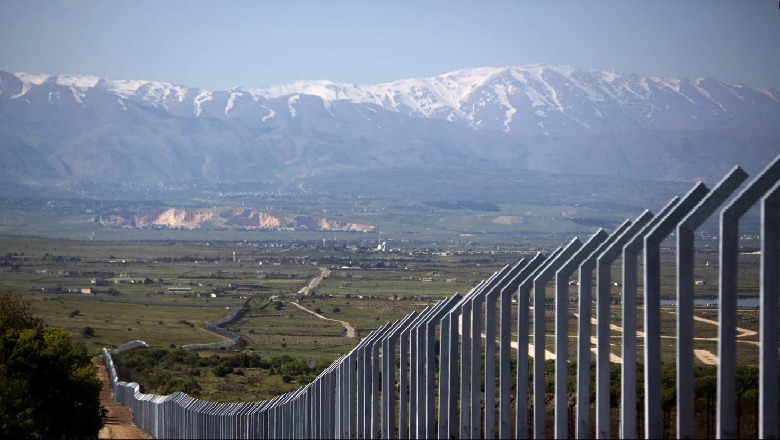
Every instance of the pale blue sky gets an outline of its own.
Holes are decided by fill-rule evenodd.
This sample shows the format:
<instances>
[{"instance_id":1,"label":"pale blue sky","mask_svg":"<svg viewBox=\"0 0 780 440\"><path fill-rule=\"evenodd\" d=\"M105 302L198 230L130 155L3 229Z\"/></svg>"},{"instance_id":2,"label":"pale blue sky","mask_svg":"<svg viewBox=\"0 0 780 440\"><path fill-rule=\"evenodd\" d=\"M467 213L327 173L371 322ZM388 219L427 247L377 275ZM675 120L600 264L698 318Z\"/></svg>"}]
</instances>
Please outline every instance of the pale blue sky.
<instances>
[{"instance_id":1,"label":"pale blue sky","mask_svg":"<svg viewBox=\"0 0 780 440\"><path fill-rule=\"evenodd\" d=\"M115 79L142 79L166 81L214 90L237 86L260 87L302 79L326 79L357 84L368 84L415 77L433 76L461 68L515 66L538 63L556 63L585 68L664 76L711 77L758 87L780 87L780 9L777 0L587 1L324 1L222 1L0 0L0 70L53 74L90 74Z\"/></svg>"}]
</instances>

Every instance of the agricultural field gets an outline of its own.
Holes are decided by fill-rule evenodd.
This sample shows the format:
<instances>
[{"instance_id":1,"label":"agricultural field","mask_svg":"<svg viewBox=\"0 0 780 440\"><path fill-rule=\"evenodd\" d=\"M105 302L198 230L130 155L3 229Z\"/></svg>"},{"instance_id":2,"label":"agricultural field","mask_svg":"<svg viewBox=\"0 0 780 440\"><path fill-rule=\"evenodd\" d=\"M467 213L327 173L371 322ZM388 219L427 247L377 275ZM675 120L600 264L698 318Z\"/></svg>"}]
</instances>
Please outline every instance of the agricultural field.
<instances>
[{"instance_id":1,"label":"agricultural field","mask_svg":"<svg viewBox=\"0 0 780 440\"><path fill-rule=\"evenodd\" d=\"M481 242L478 237L460 237L458 241L387 240L383 251L375 233L306 240L268 240L268 234L256 233L250 239L194 241L172 240L84 240L22 236L0 236L0 289L11 289L30 300L34 311L49 325L66 328L95 355L104 347L114 347L140 338L153 349L176 351L183 345L219 342L222 338L201 328L202 323L223 317L235 307L245 307L245 315L225 327L240 336L243 344L240 348L197 353L202 357L229 358L239 352L267 361L284 357L309 365L324 366L350 350L371 330L455 294L464 294L501 267L542 251L547 253L568 241L551 234L522 237L511 243ZM202 397L215 400L234 401L286 391L308 375L285 382L269 370L242 368L242 374L215 375L212 364L196 374ZM697 243L695 295L705 303L718 295L717 244L703 235ZM740 328L739 361L748 367L757 363L757 310L743 307L738 314ZM702 304L696 311L696 350L717 353L717 309ZM748 298L757 296L759 255L750 253L756 241L745 240L741 262L739 296ZM662 299L675 299L674 243L671 239L662 246ZM675 317L673 306L663 306L663 362L673 362ZM569 354L576 357L577 274L570 277L569 332ZM554 354L554 284L547 283L545 309L546 349ZM621 307L618 303L611 307L612 355L620 357ZM620 263L612 267L612 296L617 299L622 291ZM164 371L167 377L190 374L188 369ZM642 362L643 341L639 341L638 362ZM642 307L638 310L639 328L642 332ZM697 362L706 364L707 357L702 355ZM246 382L260 385L248 388ZM516 318L515 304L511 315Z\"/></svg>"}]
</instances>

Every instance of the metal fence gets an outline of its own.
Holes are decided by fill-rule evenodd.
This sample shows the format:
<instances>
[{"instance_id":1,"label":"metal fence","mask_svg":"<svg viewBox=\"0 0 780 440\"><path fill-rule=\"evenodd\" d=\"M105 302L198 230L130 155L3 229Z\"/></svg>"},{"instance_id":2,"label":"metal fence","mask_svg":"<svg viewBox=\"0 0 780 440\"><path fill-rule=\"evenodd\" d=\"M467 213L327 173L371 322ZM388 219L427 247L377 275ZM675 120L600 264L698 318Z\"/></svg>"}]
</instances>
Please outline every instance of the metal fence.
<instances>
[{"instance_id":1,"label":"metal fence","mask_svg":"<svg viewBox=\"0 0 780 440\"><path fill-rule=\"evenodd\" d=\"M203 344L188 344L181 347L182 349L190 351L215 350L216 349L233 347L242 343L241 339L239 335L222 327L240 318L245 312L248 305L248 300L238 306L234 307L232 311L223 317L213 321L204 323L202 327L206 330L227 339L219 342Z\"/></svg>"},{"instance_id":2,"label":"metal fence","mask_svg":"<svg viewBox=\"0 0 780 440\"><path fill-rule=\"evenodd\" d=\"M636 362L621 362L619 432L610 432L610 351L611 266L620 259L622 271L620 307L622 311L621 359L637 359L637 342L644 343L644 437L662 437L660 316L661 242L674 233L676 240L676 311L677 436L694 436L693 340L694 231L720 208L717 398L717 436L724 438L736 436L736 326L739 220L753 205L761 204L759 438L778 438L778 283L780 212L780 155L749 184L741 186L748 176L737 166L711 190L700 182L681 198L675 197L655 215L647 211L608 234L601 230L581 242L577 237L548 255L540 253L499 270L465 294L458 294L371 332L355 348L325 369L311 384L267 401L229 404L203 401L180 393L164 396L141 394L137 385L117 381L109 351L103 350L117 400L133 409L135 423L159 438L503 438L546 437L545 361L533 362L533 382L529 391L529 360L554 357L554 437L568 437L568 398L576 398L575 434L579 439L591 436L591 320L596 322L595 430L597 437L637 437ZM577 372L575 396L569 396L569 278L578 272ZM555 353L546 351L545 287L555 283ZM638 259L643 257L643 298L637 299ZM643 334L637 334L638 304L643 314ZM596 304L596 318L591 313L592 303ZM516 358L516 371L512 371L512 358ZM596 290L591 292L594 273Z\"/></svg>"}]
</instances>

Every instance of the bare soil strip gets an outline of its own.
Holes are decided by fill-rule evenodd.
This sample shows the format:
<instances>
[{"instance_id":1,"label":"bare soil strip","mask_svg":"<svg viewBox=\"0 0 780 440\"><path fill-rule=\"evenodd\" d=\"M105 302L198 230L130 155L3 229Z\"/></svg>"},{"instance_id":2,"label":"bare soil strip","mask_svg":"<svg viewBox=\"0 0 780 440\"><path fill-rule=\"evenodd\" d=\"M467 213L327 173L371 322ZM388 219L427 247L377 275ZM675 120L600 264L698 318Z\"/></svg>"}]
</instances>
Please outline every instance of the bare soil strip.
<instances>
[{"instance_id":1,"label":"bare soil strip","mask_svg":"<svg viewBox=\"0 0 780 440\"><path fill-rule=\"evenodd\" d=\"M709 365L717 365L718 361L718 356L708 350L700 349L694 349L694 355L703 363Z\"/></svg>"},{"instance_id":2,"label":"bare soil strip","mask_svg":"<svg viewBox=\"0 0 780 440\"><path fill-rule=\"evenodd\" d=\"M153 437L135 425L132 420L132 414L129 408L116 402L113 397L107 370L105 365L101 356L96 356L91 360L98 368L98 376L102 384L102 388L100 394L101 405L105 407L108 411L105 425L99 432L99 439L149 439Z\"/></svg>"},{"instance_id":3,"label":"bare soil strip","mask_svg":"<svg viewBox=\"0 0 780 440\"><path fill-rule=\"evenodd\" d=\"M302 295L307 295L318 286L322 279L328 277L330 274L330 270L326 268L320 268L321 272L319 276L315 277L310 281L308 285L300 289L298 293Z\"/></svg>"}]
</instances>

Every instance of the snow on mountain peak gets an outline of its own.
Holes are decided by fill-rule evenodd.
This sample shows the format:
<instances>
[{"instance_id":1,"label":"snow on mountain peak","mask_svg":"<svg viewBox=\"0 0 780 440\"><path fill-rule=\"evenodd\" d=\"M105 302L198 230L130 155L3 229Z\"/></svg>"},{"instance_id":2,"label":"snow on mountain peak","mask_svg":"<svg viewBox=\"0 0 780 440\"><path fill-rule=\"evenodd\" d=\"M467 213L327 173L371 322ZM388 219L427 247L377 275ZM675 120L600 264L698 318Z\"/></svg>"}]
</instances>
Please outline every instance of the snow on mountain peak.
<instances>
[{"instance_id":1,"label":"snow on mountain peak","mask_svg":"<svg viewBox=\"0 0 780 440\"><path fill-rule=\"evenodd\" d=\"M136 93L140 88L149 83L148 81L140 80L112 80L106 82L106 89L112 92L123 97L127 97L132 95Z\"/></svg>"},{"instance_id":2,"label":"snow on mountain peak","mask_svg":"<svg viewBox=\"0 0 780 440\"><path fill-rule=\"evenodd\" d=\"M254 97L262 97L267 99L271 99L298 94L317 96L327 101L342 100L360 100L365 97L360 86L344 83L337 83L327 80L302 80L286 84L273 85L267 88L251 88L246 90Z\"/></svg>"},{"instance_id":3,"label":"snow on mountain peak","mask_svg":"<svg viewBox=\"0 0 780 440\"><path fill-rule=\"evenodd\" d=\"M780 100L777 89L762 91L710 79L697 79L651 77L614 71L584 70L558 64L534 64L509 67L484 67L456 70L432 77L410 78L370 85L357 85L326 80L299 81L262 88L237 88L214 92L163 82L135 80L106 80L93 76L52 76L15 73L22 82L22 89L14 89L12 99L25 95L34 87L66 86L70 88L76 102L85 108L91 101L85 98L89 93L110 93L122 100L130 100L165 109L179 115L206 117L256 118L263 123L287 112L291 118L305 116L308 106L297 107L307 101L306 96L318 97L332 117L338 119L332 111L337 101L363 106L374 112L380 109L410 116L466 123L472 127L505 131L550 133L609 128L619 123L632 127L679 126L681 118L696 115L696 127L728 124L745 104L760 99L774 107ZM705 113L711 116L703 123Z\"/></svg>"},{"instance_id":4,"label":"snow on mountain peak","mask_svg":"<svg viewBox=\"0 0 780 440\"><path fill-rule=\"evenodd\" d=\"M26 83L36 85L40 85L50 79L50 75L38 75L30 74L22 72L17 72L13 74L21 80Z\"/></svg>"},{"instance_id":5,"label":"snow on mountain peak","mask_svg":"<svg viewBox=\"0 0 780 440\"><path fill-rule=\"evenodd\" d=\"M82 76L56 76L56 84L63 86L69 87L73 87L78 88L83 90L95 87L99 82L102 78L95 76L86 75Z\"/></svg>"}]
</instances>

